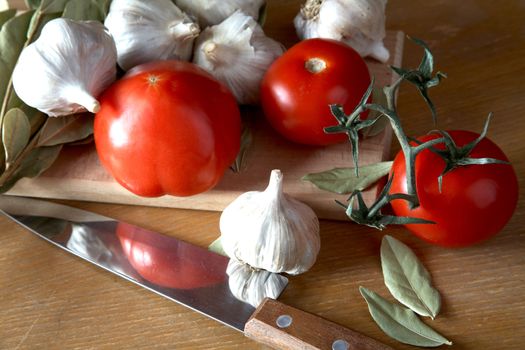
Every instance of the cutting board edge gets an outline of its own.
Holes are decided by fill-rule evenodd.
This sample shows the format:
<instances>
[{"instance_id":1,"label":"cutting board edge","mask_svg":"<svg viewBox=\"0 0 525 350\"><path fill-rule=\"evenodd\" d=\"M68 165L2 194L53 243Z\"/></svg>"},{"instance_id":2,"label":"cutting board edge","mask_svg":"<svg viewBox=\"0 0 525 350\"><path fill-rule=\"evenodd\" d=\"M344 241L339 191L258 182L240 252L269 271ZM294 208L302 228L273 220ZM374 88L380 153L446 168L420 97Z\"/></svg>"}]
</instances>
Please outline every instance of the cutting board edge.
<instances>
[{"instance_id":1,"label":"cutting board edge","mask_svg":"<svg viewBox=\"0 0 525 350\"><path fill-rule=\"evenodd\" d=\"M82 179L64 179L43 176L33 179L22 178L6 195L28 196L41 198L122 204L215 211L222 211L228 204L245 191L262 189L249 188L240 190L221 191L220 186L208 192L192 197L182 197L166 196L154 198L146 198L137 196L128 191L116 182L104 182L104 186L108 186L102 194L99 188L101 182ZM343 209L335 204L335 198L344 201L347 196L336 195L317 189L312 184L310 192L306 193L298 192L291 189L288 193L311 206L320 219L348 220ZM404 35L403 31L389 31L389 37L395 37L394 44L391 48L392 56L391 65L400 66L403 58ZM384 148L376 153L376 160L383 161L389 159L393 132L388 126L381 137ZM365 201L368 205L373 202L381 185L375 185L363 192ZM395 74L390 79L391 84L395 78Z\"/></svg>"},{"instance_id":2,"label":"cutting board edge","mask_svg":"<svg viewBox=\"0 0 525 350\"><path fill-rule=\"evenodd\" d=\"M196 210L221 211L236 198L244 192L240 191L223 191L219 201L216 192L205 193L191 197L178 197L166 195L159 197L139 197L129 192L117 183L113 183L108 186L104 194L91 190L99 185L97 181L83 180L67 180L52 178L45 178L37 182L22 178L21 190L13 189L4 195L13 196L25 196L49 199L82 201L143 206ZM345 198L345 195L330 194L321 198L314 196L309 199L302 199L303 202L311 207L320 219L343 221L348 220L344 210L335 203L335 199ZM369 204L373 201L382 185L376 184L363 193L365 201ZM30 192L38 192L38 196L31 196ZM299 195L292 192L288 194L294 197Z\"/></svg>"}]
</instances>

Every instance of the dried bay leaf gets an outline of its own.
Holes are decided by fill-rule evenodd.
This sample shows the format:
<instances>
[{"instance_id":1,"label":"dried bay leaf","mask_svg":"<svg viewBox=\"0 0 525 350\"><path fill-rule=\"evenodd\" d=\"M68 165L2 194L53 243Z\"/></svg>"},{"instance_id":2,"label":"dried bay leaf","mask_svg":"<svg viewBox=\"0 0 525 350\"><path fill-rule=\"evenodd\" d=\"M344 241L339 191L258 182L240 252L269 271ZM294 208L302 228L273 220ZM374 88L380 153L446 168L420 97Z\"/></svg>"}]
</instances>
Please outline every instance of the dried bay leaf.
<instances>
[{"instance_id":1,"label":"dried bay leaf","mask_svg":"<svg viewBox=\"0 0 525 350\"><path fill-rule=\"evenodd\" d=\"M374 184L380 179L389 173L393 163L391 160L387 162L381 162L366 166L359 166L359 177L355 176L355 168L336 168L326 171L318 173L312 173L306 175L301 179L312 183L320 189L340 194L348 194L353 192L356 190L362 191Z\"/></svg>"},{"instance_id":2,"label":"dried bay leaf","mask_svg":"<svg viewBox=\"0 0 525 350\"><path fill-rule=\"evenodd\" d=\"M221 238L220 236L219 238L218 238L208 246L208 250L220 255L227 257L227 255L224 250L222 245Z\"/></svg>"},{"instance_id":3,"label":"dried bay leaf","mask_svg":"<svg viewBox=\"0 0 525 350\"><path fill-rule=\"evenodd\" d=\"M403 343L416 346L427 347L436 347L444 344L449 345L453 345L450 341L438 333L420 320L414 312L406 308L388 301L376 293L360 286L360 292L367 302L369 310L373 319L384 332L391 337Z\"/></svg>"},{"instance_id":4,"label":"dried bay leaf","mask_svg":"<svg viewBox=\"0 0 525 350\"><path fill-rule=\"evenodd\" d=\"M95 0L71 0L66 4L62 17L77 20L94 20L103 21L105 17L99 1Z\"/></svg>"},{"instance_id":5,"label":"dried bay leaf","mask_svg":"<svg viewBox=\"0 0 525 350\"><path fill-rule=\"evenodd\" d=\"M85 139L86 138L93 133L93 118L91 114L86 113L82 113L60 118L48 118L46 122L39 133L37 144L37 147L46 146L51 146L73 142Z\"/></svg>"},{"instance_id":6,"label":"dried bay leaf","mask_svg":"<svg viewBox=\"0 0 525 350\"><path fill-rule=\"evenodd\" d=\"M38 39L43 28L48 22L57 18L61 17L61 12L53 13L42 13L37 10L34 15L30 24L28 31L28 36L27 38L29 43L31 43Z\"/></svg>"},{"instance_id":7,"label":"dried bay leaf","mask_svg":"<svg viewBox=\"0 0 525 350\"><path fill-rule=\"evenodd\" d=\"M48 117L47 116L47 115L40 111L27 105L23 104L19 107L25 113L31 125L31 135L34 135L42 126L46 121Z\"/></svg>"},{"instance_id":8,"label":"dried bay leaf","mask_svg":"<svg viewBox=\"0 0 525 350\"><path fill-rule=\"evenodd\" d=\"M68 143L68 145L77 146L81 145L85 145L90 144L94 142L94 135L92 134L87 137L83 139L80 139L80 140Z\"/></svg>"},{"instance_id":9,"label":"dried bay leaf","mask_svg":"<svg viewBox=\"0 0 525 350\"><path fill-rule=\"evenodd\" d=\"M32 19L29 27L27 37L29 42L32 42L38 38L43 27L50 21L57 18L61 17L66 5L71 0L41 0L39 6L35 9L35 14Z\"/></svg>"},{"instance_id":10,"label":"dried bay leaf","mask_svg":"<svg viewBox=\"0 0 525 350\"><path fill-rule=\"evenodd\" d=\"M2 128L2 139L5 155L5 161L8 166L14 162L20 155L27 145L30 139L31 129L30 122L22 110L16 108L8 111L4 117Z\"/></svg>"},{"instance_id":11,"label":"dried bay leaf","mask_svg":"<svg viewBox=\"0 0 525 350\"><path fill-rule=\"evenodd\" d=\"M40 5L38 9L42 14L62 13L64 10L67 4L70 0L41 0Z\"/></svg>"},{"instance_id":12,"label":"dried bay leaf","mask_svg":"<svg viewBox=\"0 0 525 350\"><path fill-rule=\"evenodd\" d=\"M38 176L52 165L59 155L62 148L62 144L57 146L35 148L25 157L20 165L4 184L0 185L0 193L5 193L14 186L16 182L22 178L27 177L32 178Z\"/></svg>"},{"instance_id":13,"label":"dried bay leaf","mask_svg":"<svg viewBox=\"0 0 525 350\"><path fill-rule=\"evenodd\" d=\"M106 19L105 18L109 12L109 10L112 0L96 0L99 5L99 6L101 9L104 17L102 18Z\"/></svg>"},{"instance_id":14,"label":"dried bay leaf","mask_svg":"<svg viewBox=\"0 0 525 350\"><path fill-rule=\"evenodd\" d=\"M25 0L26 6L30 9L36 9L40 4L42 0Z\"/></svg>"},{"instance_id":15,"label":"dried bay leaf","mask_svg":"<svg viewBox=\"0 0 525 350\"><path fill-rule=\"evenodd\" d=\"M1 11L0 14L0 29L3 25L3 24L16 15L16 9L8 9L10 10Z\"/></svg>"},{"instance_id":16,"label":"dried bay leaf","mask_svg":"<svg viewBox=\"0 0 525 350\"><path fill-rule=\"evenodd\" d=\"M435 318L439 312L441 307L441 298L439 292L432 286L430 274L410 248L398 240L386 234L383 238L381 246L381 261L385 284L393 296L400 302L418 314L424 316Z\"/></svg>"},{"instance_id":17,"label":"dried bay leaf","mask_svg":"<svg viewBox=\"0 0 525 350\"><path fill-rule=\"evenodd\" d=\"M10 84L10 78L15 65L27 39L26 34L28 30L34 11L28 11L5 22L0 31L0 101L4 101L7 89Z\"/></svg>"}]
</instances>

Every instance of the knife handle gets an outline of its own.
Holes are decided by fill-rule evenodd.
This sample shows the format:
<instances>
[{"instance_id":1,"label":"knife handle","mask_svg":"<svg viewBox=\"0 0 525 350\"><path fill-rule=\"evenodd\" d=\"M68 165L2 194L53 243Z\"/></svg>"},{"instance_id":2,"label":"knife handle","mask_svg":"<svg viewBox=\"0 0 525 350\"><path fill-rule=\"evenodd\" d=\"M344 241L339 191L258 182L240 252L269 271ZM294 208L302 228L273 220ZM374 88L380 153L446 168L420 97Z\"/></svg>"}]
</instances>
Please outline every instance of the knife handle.
<instances>
[{"instance_id":1,"label":"knife handle","mask_svg":"<svg viewBox=\"0 0 525 350\"><path fill-rule=\"evenodd\" d=\"M286 305L272 299L266 298L247 322L244 331L246 336L258 342L276 349L283 349L296 350L300 349L309 350L370 350L374 349L385 350L392 350L392 348L364 335L322 318Z\"/></svg>"}]
</instances>

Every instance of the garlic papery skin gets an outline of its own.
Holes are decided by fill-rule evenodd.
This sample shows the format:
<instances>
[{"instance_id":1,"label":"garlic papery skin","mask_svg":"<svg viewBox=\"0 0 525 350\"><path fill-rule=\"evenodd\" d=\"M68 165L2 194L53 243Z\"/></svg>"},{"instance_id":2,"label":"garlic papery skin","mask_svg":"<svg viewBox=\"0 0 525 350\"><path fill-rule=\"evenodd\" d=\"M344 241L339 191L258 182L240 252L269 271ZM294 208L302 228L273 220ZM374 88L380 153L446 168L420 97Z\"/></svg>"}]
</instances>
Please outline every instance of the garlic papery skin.
<instances>
[{"instance_id":1,"label":"garlic papery skin","mask_svg":"<svg viewBox=\"0 0 525 350\"><path fill-rule=\"evenodd\" d=\"M307 0L301 7L300 11L294 19L294 25L296 29L298 36L301 40L319 37L318 30L318 24L319 12L322 4L324 0Z\"/></svg>"},{"instance_id":2,"label":"garlic papery skin","mask_svg":"<svg viewBox=\"0 0 525 350\"><path fill-rule=\"evenodd\" d=\"M113 0L107 17L104 23L115 39L118 55L118 63L124 70L128 70L137 65L157 60L164 60L173 59L187 61L191 59L194 40L200 33L200 27L194 22L170 0Z\"/></svg>"},{"instance_id":3,"label":"garlic papery skin","mask_svg":"<svg viewBox=\"0 0 525 350\"><path fill-rule=\"evenodd\" d=\"M92 21L76 21L62 18L58 18L49 22L44 26L38 39L22 50L12 75L14 91L26 104L39 110L50 116L62 116L85 111L96 113L100 107L99 103L96 99L116 78L116 62L117 56L115 44L112 38L100 22Z\"/></svg>"},{"instance_id":4,"label":"garlic papery skin","mask_svg":"<svg viewBox=\"0 0 525 350\"><path fill-rule=\"evenodd\" d=\"M262 269L276 273L285 272L293 275L305 272L314 264L320 249L319 220L311 208L287 195L283 191L282 186L283 176L280 170L272 170L269 184L264 192L253 191L242 194L225 208L220 218L221 243L225 252L230 258L244 262L257 269Z\"/></svg>"},{"instance_id":5,"label":"garlic papery skin","mask_svg":"<svg viewBox=\"0 0 525 350\"><path fill-rule=\"evenodd\" d=\"M274 299L277 299L288 283L288 279L283 276L263 270L255 269L248 265L231 258L228 264L226 272L229 277L228 282L230 290L236 298L257 308L266 297Z\"/></svg>"},{"instance_id":6,"label":"garlic papery skin","mask_svg":"<svg viewBox=\"0 0 525 350\"><path fill-rule=\"evenodd\" d=\"M206 28L196 41L193 62L206 70L218 80L224 83L233 92L239 104L257 104L259 99L260 84L267 69L284 51L283 45L266 36L258 23L251 17L238 10L220 24Z\"/></svg>"},{"instance_id":7,"label":"garlic papery skin","mask_svg":"<svg viewBox=\"0 0 525 350\"><path fill-rule=\"evenodd\" d=\"M202 28L214 25L219 24L236 11L240 10L247 15L250 16L256 20L258 20L260 10L265 4L265 0L175 0L176 5L187 13L195 17Z\"/></svg>"},{"instance_id":8,"label":"garlic papery skin","mask_svg":"<svg viewBox=\"0 0 525 350\"><path fill-rule=\"evenodd\" d=\"M385 63L389 58L389 53L383 42L386 34L385 27L386 18L385 11L387 0L308 0L293 21L298 35L301 39L318 38L327 38L342 41L352 47L363 57L369 56Z\"/></svg>"}]
</instances>

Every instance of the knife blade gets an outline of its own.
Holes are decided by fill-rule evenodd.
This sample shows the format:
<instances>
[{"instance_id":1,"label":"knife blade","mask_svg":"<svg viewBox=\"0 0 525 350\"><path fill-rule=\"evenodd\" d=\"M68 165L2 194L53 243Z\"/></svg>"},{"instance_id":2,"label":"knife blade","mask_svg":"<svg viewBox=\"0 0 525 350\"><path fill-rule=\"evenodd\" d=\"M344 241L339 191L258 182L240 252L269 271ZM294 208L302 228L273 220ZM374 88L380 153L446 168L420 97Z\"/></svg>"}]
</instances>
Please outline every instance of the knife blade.
<instances>
[{"instance_id":1,"label":"knife blade","mask_svg":"<svg viewBox=\"0 0 525 350\"><path fill-rule=\"evenodd\" d=\"M50 243L142 287L203 314L243 333L251 339L277 349L392 349L371 338L316 316L294 308L267 297L257 309L233 296L229 289L226 271L228 259L222 256L180 240L100 215L68 206L35 199L2 195L0 199L0 209L1 213Z\"/></svg>"}]
</instances>

